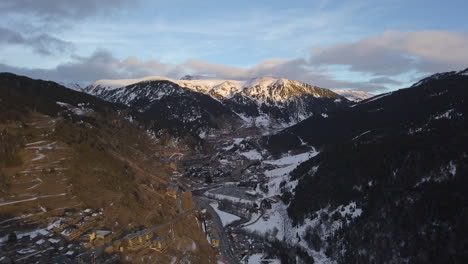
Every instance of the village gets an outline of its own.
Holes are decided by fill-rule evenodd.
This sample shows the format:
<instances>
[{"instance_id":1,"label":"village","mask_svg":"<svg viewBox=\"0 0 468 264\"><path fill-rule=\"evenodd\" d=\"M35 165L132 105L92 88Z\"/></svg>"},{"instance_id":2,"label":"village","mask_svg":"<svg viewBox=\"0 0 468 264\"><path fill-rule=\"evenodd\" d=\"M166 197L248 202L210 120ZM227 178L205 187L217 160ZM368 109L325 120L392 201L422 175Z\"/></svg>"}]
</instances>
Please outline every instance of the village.
<instances>
[{"instance_id":1,"label":"village","mask_svg":"<svg viewBox=\"0 0 468 264\"><path fill-rule=\"evenodd\" d=\"M205 221L224 231L220 234L225 236L220 245L218 239L212 239L211 228L206 228L207 237L213 246L220 247L220 253L228 263L250 263L249 259L253 259L262 256L270 242L276 239L279 231L277 227L281 226L281 218L272 210L281 200L279 189L286 186L287 174L295 168L300 162L315 154L315 149L306 147L277 160L272 159L268 154L260 152L255 144L259 132L251 128L241 132L216 131L207 137L216 147L215 155L196 156L181 160L181 174L178 182L185 182L192 191L197 205L208 211L212 216ZM278 263L276 259L262 258L263 263Z\"/></svg>"},{"instance_id":2,"label":"village","mask_svg":"<svg viewBox=\"0 0 468 264\"><path fill-rule=\"evenodd\" d=\"M170 226L189 217L195 217L204 233L207 241L219 254L219 258L228 263L249 263L249 259L264 253L271 240L271 234L255 228L259 226L268 227L271 216L271 208L280 202L279 190L284 168L290 166L290 163L265 161L267 155L258 151L255 145L255 138L258 133L255 129L247 128L235 132L223 130L215 131L207 136L207 140L213 144L214 150L212 154L186 156L176 151L168 152L164 160L173 171L165 191L166 197L174 200L179 215L168 221L152 227L135 227L122 230L102 223L106 213L103 208L97 209L64 209L62 213L48 218L48 224L16 218L7 219L0 222L0 248L2 252L0 264L21 263L112 263L135 260L144 263L165 254L167 249L177 241ZM196 202L193 206L188 206L183 201L188 199ZM265 263L277 263L273 260L263 259Z\"/></svg>"},{"instance_id":3,"label":"village","mask_svg":"<svg viewBox=\"0 0 468 264\"><path fill-rule=\"evenodd\" d=\"M182 208L179 215L169 221L150 228L143 228L125 232L116 232L102 224L103 209L93 210L89 208L82 211L66 210L62 216L49 218L50 223L46 227L34 222L29 223L24 221L18 222L14 219L7 225L8 220L0 223L2 231L9 230L15 230L5 235L0 237L0 247L2 254L0 264L21 263L113 263L119 260L132 260L132 256L135 255L142 259L140 252L149 251L153 254L143 254L149 256L162 255L168 247L175 243L180 243L174 236L174 232L171 227L176 221L181 220L190 215L194 215L202 223L211 244L215 247L219 247L219 239L209 233L215 228L206 211ZM167 186L166 195L174 199L179 199L183 196L190 195L190 191L184 191L174 184Z\"/></svg>"}]
</instances>

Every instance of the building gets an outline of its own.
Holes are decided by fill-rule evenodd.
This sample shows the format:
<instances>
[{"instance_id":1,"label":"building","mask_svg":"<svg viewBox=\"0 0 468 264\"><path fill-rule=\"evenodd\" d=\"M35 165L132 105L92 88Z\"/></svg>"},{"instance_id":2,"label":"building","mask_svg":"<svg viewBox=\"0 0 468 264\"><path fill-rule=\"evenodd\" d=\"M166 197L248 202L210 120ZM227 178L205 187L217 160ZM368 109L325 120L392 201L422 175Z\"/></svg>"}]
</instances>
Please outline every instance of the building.
<instances>
[{"instance_id":1,"label":"building","mask_svg":"<svg viewBox=\"0 0 468 264\"><path fill-rule=\"evenodd\" d=\"M175 170L176 168L177 170L177 166L175 162L171 162L169 165L170 168Z\"/></svg>"},{"instance_id":2,"label":"building","mask_svg":"<svg viewBox=\"0 0 468 264\"><path fill-rule=\"evenodd\" d=\"M108 242L110 239L112 232L107 230L97 230L95 233L95 239L100 240L104 240L102 241Z\"/></svg>"},{"instance_id":3,"label":"building","mask_svg":"<svg viewBox=\"0 0 468 264\"><path fill-rule=\"evenodd\" d=\"M179 191L179 186L175 184L171 184L167 187L166 194L169 196L175 198L177 197L178 189Z\"/></svg>"},{"instance_id":4,"label":"building","mask_svg":"<svg viewBox=\"0 0 468 264\"><path fill-rule=\"evenodd\" d=\"M139 231L133 232L125 236L123 239L121 247L119 250L120 251L136 249L142 247L148 247L148 248L152 246L152 239L154 236L152 229L145 229Z\"/></svg>"},{"instance_id":5,"label":"building","mask_svg":"<svg viewBox=\"0 0 468 264\"><path fill-rule=\"evenodd\" d=\"M111 241L111 238L112 232L107 230L99 230L84 234L86 235L82 236L82 240L87 239L85 238L89 239L90 244L91 243L95 243L102 244L107 243Z\"/></svg>"},{"instance_id":6,"label":"building","mask_svg":"<svg viewBox=\"0 0 468 264\"><path fill-rule=\"evenodd\" d=\"M216 248L218 248L220 244L220 241L216 239L213 239L211 242L212 246Z\"/></svg>"},{"instance_id":7,"label":"building","mask_svg":"<svg viewBox=\"0 0 468 264\"><path fill-rule=\"evenodd\" d=\"M152 239L151 240L151 244L150 248L159 252L162 252L166 247L165 240L164 238L157 235L154 235Z\"/></svg>"}]
</instances>

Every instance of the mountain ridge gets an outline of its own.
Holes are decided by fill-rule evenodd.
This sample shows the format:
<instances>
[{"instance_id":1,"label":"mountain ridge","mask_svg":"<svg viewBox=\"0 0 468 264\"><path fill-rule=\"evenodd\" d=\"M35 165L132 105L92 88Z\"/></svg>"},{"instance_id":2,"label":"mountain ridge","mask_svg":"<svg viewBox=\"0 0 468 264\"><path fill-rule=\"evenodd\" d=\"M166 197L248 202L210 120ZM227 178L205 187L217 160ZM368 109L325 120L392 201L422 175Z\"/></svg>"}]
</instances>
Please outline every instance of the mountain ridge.
<instances>
[{"instance_id":1,"label":"mountain ridge","mask_svg":"<svg viewBox=\"0 0 468 264\"><path fill-rule=\"evenodd\" d=\"M435 74L407 88L384 94L359 102L351 107L330 112L327 117L311 117L275 135L264 137L263 144L274 152L298 149L306 145L317 147L320 153L299 165L290 175L292 181L298 181L293 189L284 188L282 197L294 226L295 235L289 242L292 248L299 244L311 255L324 252L328 258L337 263L423 263L427 262L442 263L456 262L463 263L467 260L466 244L462 234L468 232L464 224L468 218L465 208L468 200L467 161L466 149L468 148L467 125L468 76L465 71ZM353 204L353 212L359 212L359 216L355 219L341 210L343 206Z\"/></svg>"},{"instance_id":2,"label":"mountain ridge","mask_svg":"<svg viewBox=\"0 0 468 264\"><path fill-rule=\"evenodd\" d=\"M108 89L101 89L98 87L94 91L99 97L111 102L121 103L131 108L142 116L147 122L157 121L158 125L175 131L180 135L187 133L203 138L208 130L213 129L225 128L236 123L240 123L240 118L211 97L201 93L196 92L172 82L165 80L147 80L127 86Z\"/></svg>"},{"instance_id":3,"label":"mountain ridge","mask_svg":"<svg viewBox=\"0 0 468 264\"><path fill-rule=\"evenodd\" d=\"M372 94L362 91L348 90L332 90L336 93L340 95L353 102L359 102L370 98L375 96L376 95Z\"/></svg>"},{"instance_id":4,"label":"mountain ridge","mask_svg":"<svg viewBox=\"0 0 468 264\"><path fill-rule=\"evenodd\" d=\"M157 76L152 76L139 79L105 80L96 81L93 85L88 86L85 90L87 92L105 99L110 91L123 87L127 87L140 82L171 82L178 85L199 93L207 95L220 102L231 110L239 115L244 121L254 123L257 125L266 127L271 125L285 127L298 122L312 115L321 115L332 109L345 106L350 104L346 98L328 89L321 88L297 81L282 78L264 77L256 78L246 81L184 78L184 80L175 80L168 78Z\"/></svg>"}]
</instances>

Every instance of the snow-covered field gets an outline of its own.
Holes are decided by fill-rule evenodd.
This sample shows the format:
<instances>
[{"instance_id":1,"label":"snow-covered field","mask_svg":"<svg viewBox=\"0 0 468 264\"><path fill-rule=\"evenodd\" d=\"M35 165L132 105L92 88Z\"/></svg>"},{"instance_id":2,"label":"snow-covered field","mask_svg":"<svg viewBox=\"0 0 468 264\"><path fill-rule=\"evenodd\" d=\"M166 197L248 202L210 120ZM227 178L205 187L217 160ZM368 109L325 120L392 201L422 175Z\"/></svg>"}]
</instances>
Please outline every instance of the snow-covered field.
<instances>
[{"instance_id":1,"label":"snow-covered field","mask_svg":"<svg viewBox=\"0 0 468 264\"><path fill-rule=\"evenodd\" d=\"M285 234L285 228L290 223L289 219L287 215L286 207L282 203L278 203L273 205L272 209L268 211L264 214L268 216L259 217L259 215L252 216L253 223L244 225L244 229L253 233L264 235L268 235L274 237L279 240L282 240ZM258 219L255 223L255 219Z\"/></svg>"},{"instance_id":2,"label":"snow-covered field","mask_svg":"<svg viewBox=\"0 0 468 264\"><path fill-rule=\"evenodd\" d=\"M224 226L226 226L233 222L241 219L241 218L237 216L223 211L219 209L219 203L217 202L211 202L210 204L216 212L220 218L223 225Z\"/></svg>"},{"instance_id":3,"label":"snow-covered field","mask_svg":"<svg viewBox=\"0 0 468 264\"><path fill-rule=\"evenodd\" d=\"M263 260L263 263L276 264L281 264L281 261L277 259L267 259L269 260L264 259L264 258L263 254L256 253L248 257L247 262L249 264L261 264ZM267 261L269 262L266 262Z\"/></svg>"},{"instance_id":4,"label":"snow-covered field","mask_svg":"<svg viewBox=\"0 0 468 264\"><path fill-rule=\"evenodd\" d=\"M256 150L250 150L250 151L239 153L243 156L250 160L260 160L262 159L262 155Z\"/></svg>"},{"instance_id":5,"label":"snow-covered field","mask_svg":"<svg viewBox=\"0 0 468 264\"><path fill-rule=\"evenodd\" d=\"M294 189L297 183L297 180L291 181L289 174L300 164L315 156L320 153L313 148L310 151L303 153L295 155L285 155L281 158L276 160L267 160L262 162L265 164L278 166L278 168L270 170L265 171L264 173L266 177L270 178L269 185L269 191L266 197L269 197L280 194L280 186L281 182L285 181L288 183L287 186L290 189Z\"/></svg>"}]
</instances>

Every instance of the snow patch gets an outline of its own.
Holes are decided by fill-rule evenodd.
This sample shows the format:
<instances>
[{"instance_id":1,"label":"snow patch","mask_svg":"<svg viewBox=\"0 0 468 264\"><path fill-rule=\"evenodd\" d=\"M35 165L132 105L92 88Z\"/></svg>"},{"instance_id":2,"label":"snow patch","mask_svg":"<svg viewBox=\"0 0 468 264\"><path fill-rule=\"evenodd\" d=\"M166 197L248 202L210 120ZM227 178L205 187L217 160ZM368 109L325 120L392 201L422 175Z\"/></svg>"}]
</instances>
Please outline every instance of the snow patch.
<instances>
[{"instance_id":1,"label":"snow patch","mask_svg":"<svg viewBox=\"0 0 468 264\"><path fill-rule=\"evenodd\" d=\"M241 218L237 216L223 211L219 209L219 203L217 202L211 202L210 204L218 215L219 216L224 227L235 221L240 220Z\"/></svg>"},{"instance_id":2,"label":"snow patch","mask_svg":"<svg viewBox=\"0 0 468 264\"><path fill-rule=\"evenodd\" d=\"M245 157L250 160L260 160L262 159L262 155L256 150L251 150L249 151L240 153L240 155L241 155Z\"/></svg>"}]
</instances>

